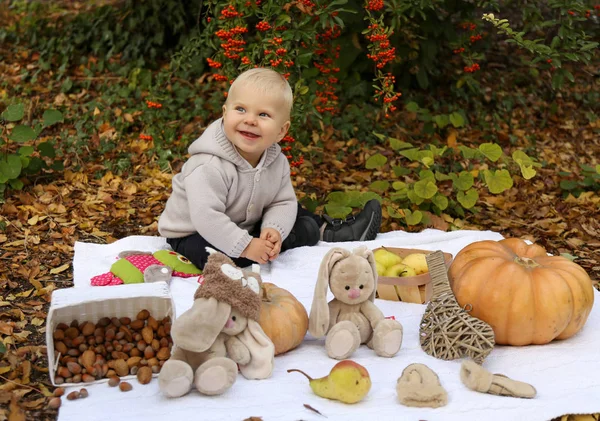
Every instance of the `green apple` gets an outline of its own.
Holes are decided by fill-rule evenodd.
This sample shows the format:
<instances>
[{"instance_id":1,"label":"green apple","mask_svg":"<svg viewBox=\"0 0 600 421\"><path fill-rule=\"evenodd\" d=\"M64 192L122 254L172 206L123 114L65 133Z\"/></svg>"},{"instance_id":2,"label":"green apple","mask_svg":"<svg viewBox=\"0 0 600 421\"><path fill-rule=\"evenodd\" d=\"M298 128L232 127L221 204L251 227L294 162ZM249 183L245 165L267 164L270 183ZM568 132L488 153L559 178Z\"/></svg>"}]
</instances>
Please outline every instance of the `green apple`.
<instances>
[{"instance_id":1,"label":"green apple","mask_svg":"<svg viewBox=\"0 0 600 421\"><path fill-rule=\"evenodd\" d=\"M429 271L426 259L426 253L413 253L406 256L403 260L404 264L413 268L417 275L425 273Z\"/></svg>"},{"instance_id":2,"label":"green apple","mask_svg":"<svg viewBox=\"0 0 600 421\"><path fill-rule=\"evenodd\" d=\"M399 263L387 269L384 276L391 277L405 277L416 276L415 270L409 266L408 266L403 263Z\"/></svg>"},{"instance_id":3,"label":"green apple","mask_svg":"<svg viewBox=\"0 0 600 421\"><path fill-rule=\"evenodd\" d=\"M375 261L377 266L381 266L385 269L402 262L402 258L396 254L385 249L378 249L373 253Z\"/></svg>"}]
</instances>

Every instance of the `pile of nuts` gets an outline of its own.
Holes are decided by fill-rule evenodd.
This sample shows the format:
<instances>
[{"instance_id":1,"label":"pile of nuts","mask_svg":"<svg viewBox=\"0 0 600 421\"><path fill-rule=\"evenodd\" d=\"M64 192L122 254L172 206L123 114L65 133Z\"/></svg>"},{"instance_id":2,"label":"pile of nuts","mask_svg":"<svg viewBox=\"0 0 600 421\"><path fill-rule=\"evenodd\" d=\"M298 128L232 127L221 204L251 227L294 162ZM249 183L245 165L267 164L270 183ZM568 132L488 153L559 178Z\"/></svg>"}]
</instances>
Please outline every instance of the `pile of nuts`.
<instances>
[{"instance_id":1,"label":"pile of nuts","mask_svg":"<svg viewBox=\"0 0 600 421\"><path fill-rule=\"evenodd\" d=\"M144 309L139 312L133 321L128 317L101 318L97 323L72 321L70 325L59 323L53 333L55 354L60 356L55 378L55 384L86 382L92 382L103 378L120 377L128 375L136 375L140 383L145 384L150 382L153 373L158 373L164 363L171 356L172 340L170 333L172 320L168 316L159 321L152 317L149 311Z\"/></svg>"}]
</instances>

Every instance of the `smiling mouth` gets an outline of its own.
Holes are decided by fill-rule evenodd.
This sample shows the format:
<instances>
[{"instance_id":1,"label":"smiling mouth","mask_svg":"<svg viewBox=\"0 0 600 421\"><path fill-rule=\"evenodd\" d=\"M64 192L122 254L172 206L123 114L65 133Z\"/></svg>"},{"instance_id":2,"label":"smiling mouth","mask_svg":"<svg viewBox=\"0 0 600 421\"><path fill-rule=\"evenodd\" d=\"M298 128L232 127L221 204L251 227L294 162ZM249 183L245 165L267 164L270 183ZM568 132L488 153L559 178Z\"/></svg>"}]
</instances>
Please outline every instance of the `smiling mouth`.
<instances>
[{"instance_id":1,"label":"smiling mouth","mask_svg":"<svg viewBox=\"0 0 600 421\"><path fill-rule=\"evenodd\" d=\"M249 132L243 131L239 131L240 134L245 137L249 139L256 139L260 137L259 135Z\"/></svg>"}]
</instances>

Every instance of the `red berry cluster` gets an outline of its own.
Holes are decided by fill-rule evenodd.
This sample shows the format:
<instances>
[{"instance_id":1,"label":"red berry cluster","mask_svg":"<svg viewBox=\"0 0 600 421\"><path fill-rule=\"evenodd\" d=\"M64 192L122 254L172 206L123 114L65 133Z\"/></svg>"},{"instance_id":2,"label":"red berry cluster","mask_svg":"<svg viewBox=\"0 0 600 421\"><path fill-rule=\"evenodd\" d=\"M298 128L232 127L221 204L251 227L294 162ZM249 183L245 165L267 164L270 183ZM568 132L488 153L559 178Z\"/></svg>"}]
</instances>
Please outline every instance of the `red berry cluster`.
<instances>
[{"instance_id":1,"label":"red berry cluster","mask_svg":"<svg viewBox=\"0 0 600 421\"><path fill-rule=\"evenodd\" d=\"M144 140L152 141L153 139L153 137L149 135L141 134L139 135L139 139Z\"/></svg>"},{"instance_id":2,"label":"red berry cluster","mask_svg":"<svg viewBox=\"0 0 600 421\"><path fill-rule=\"evenodd\" d=\"M459 25L463 29L473 31L477 28L476 24L468 22L465 22Z\"/></svg>"},{"instance_id":3,"label":"red berry cluster","mask_svg":"<svg viewBox=\"0 0 600 421\"><path fill-rule=\"evenodd\" d=\"M478 35L474 35L470 36L470 42L473 43L477 41L482 39L482 35L480 34L476 34Z\"/></svg>"},{"instance_id":4,"label":"red berry cluster","mask_svg":"<svg viewBox=\"0 0 600 421\"><path fill-rule=\"evenodd\" d=\"M240 53L244 52L244 46L247 42L242 39L241 35L248 32L247 27L237 25L229 30L221 29L215 32L216 36L225 42L220 45L224 52L224 56L233 60L240 58Z\"/></svg>"},{"instance_id":5,"label":"red berry cluster","mask_svg":"<svg viewBox=\"0 0 600 421\"><path fill-rule=\"evenodd\" d=\"M381 101L385 118L390 118L390 113L395 111L398 108L392 104L400 98L401 93L395 91L395 77L390 73L384 73L382 69L391 62L396 59L396 49L391 44L389 39L393 32L392 30L384 26L382 16L377 20L369 12L383 9L383 2L379 3L373 0L369 0L365 7L368 13L367 19L370 23L364 37L369 41L367 57L375 63L375 68L376 80L378 86L375 91L375 102Z\"/></svg>"},{"instance_id":6,"label":"red berry cluster","mask_svg":"<svg viewBox=\"0 0 600 421\"><path fill-rule=\"evenodd\" d=\"M222 67L222 63L211 59L212 58L207 58L207 60L209 67L217 69Z\"/></svg>"},{"instance_id":7,"label":"red berry cluster","mask_svg":"<svg viewBox=\"0 0 600 421\"><path fill-rule=\"evenodd\" d=\"M473 65L469 66L465 66L463 70L467 73L473 73L481 69L478 63L474 63Z\"/></svg>"},{"instance_id":8,"label":"red berry cluster","mask_svg":"<svg viewBox=\"0 0 600 421\"><path fill-rule=\"evenodd\" d=\"M378 24L373 24L369 25L366 37L370 42L369 49L370 53L367 54L367 57L375 62L378 69L382 69L388 63L395 59L395 47L392 47L388 38L393 34L393 31L388 31Z\"/></svg>"},{"instance_id":9,"label":"red berry cluster","mask_svg":"<svg viewBox=\"0 0 600 421\"><path fill-rule=\"evenodd\" d=\"M158 109L162 108L162 104L160 103L147 100L146 103L146 104L148 107L149 108L154 108Z\"/></svg>"},{"instance_id":10,"label":"red berry cluster","mask_svg":"<svg viewBox=\"0 0 600 421\"><path fill-rule=\"evenodd\" d=\"M459 54L464 52L466 48L462 47L461 48L455 49L453 51L454 54Z\"/></svg>"},{"instance_id":11,"label":"red berry cluster","mask_svg":"<svg viewBox=\"0 0 600 421\"><path fill-rule=\"evenodd\" d=\"M365 5L365 9L372 11L380 11L384 6L384 1L382 0L369 0L366 6Z\"/></svg>"},{"instance_id":12,"label":"red berry cluster","mask_svg":"<svg viewBox=\"0 0 600 421\"><path fill-rule=\"evenodd\" d=\"M299 167L304 162L304 158L301 154L295 162L292 156L289 152L293 149L292 148L291 144L295 142L295 138L290 135L286 135L281 141L280 143L289 145L281 147L282 152L286 153L286 157L290 162L290 167ZM293 176L297 175L297 172L293 171L292 170L291 175Z\"/></svg>"},{"instance_id":13,"label":"red berry cluster","mask_svg":"<svg viewBox=\"0 0 600 421\"><path fill-rule=\"evenodd\" d=\"M234 6L230 4L223 9L221 10L221 14L220 18L223 19L233 18L242 16L242 14L236 10Z\"/></svg>"},{"instance_id":14,"label":"red berry cluster","mask_svg":"<svg viewBox=\"0 0 600 421\"><path fill-rule=\"evenodd\" d=\"M265 21L261 21L256 25L256 29L261 32L265 32L272 28L270 24L269 23Z\"/></svg>"},{"instance_id":15,"label":"red berry cluster","mask_svg":"<svg viewBox=\"0 0 600 421\"><path fill-rule=\"evenodd\" d=\"M334 46L332 41L341 35L341 27L334 25L328 28L321 34L317 34L316 41L317 41L314 52L316 56L313 63L320 73L316 81L319 86L315 93L317 97L317 103L316 108L319 113L326 113L335 114L338 110L337 104L339 99L336 93L336 86L338 79L332 75L338 73L340 69L335 64L335 59L339 59L340 46Z\"/></svg>"}]
</instances>

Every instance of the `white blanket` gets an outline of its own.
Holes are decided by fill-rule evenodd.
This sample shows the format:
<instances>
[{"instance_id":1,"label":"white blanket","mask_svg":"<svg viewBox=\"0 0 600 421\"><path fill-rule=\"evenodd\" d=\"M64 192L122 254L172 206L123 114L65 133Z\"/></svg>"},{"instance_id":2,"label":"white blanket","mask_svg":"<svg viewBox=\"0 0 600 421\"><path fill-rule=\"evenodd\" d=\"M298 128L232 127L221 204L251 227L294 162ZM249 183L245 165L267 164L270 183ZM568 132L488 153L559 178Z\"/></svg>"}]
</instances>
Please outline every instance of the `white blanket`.
<instances>
[{"instance_id":1,"label":"white blanket","mask_svg":"<svg viewBox=\"0 0 600 421\"><path fill-rule=\"evenodd\" d=\"M418 338L418 326L426 305L376 300L386 316L394 316L405 327L401 351L391 359L378 357L364 345L350 358L366 367L372 379L372 388L364 400L352 406L321 398L313 394L306 378L297 373L287 373L286 369L299 368L314 377L325 376L337 361L327 358L323 340L316 340L308 335L300 346L287 354L276 357L274 375L267 380L251 381L239 376L232 388L221 396L207 397L194 391L178 400L162 397L156 379L144 387L133 380L133 390L126 393L102 384L87 386L89 398L64 402L59 412L59 421L90 421L125 420L129 421L200 420L242 420L253 415L264 420L320 420L324 418L304 408L303 404L311 405L332 420L445 420L510 420L545 421L564 414L600 412L600 334L600 310L596 304L584 329L571 339L542 346L514 347L497 346L485 360L484 367L492 373L499 373L534 385L539 395L533 400L494 396L471 391L462 384L459 377L460 361L442 361L429 356L421 350ZM303 303L309 313L317 274L321 259L331 247L342 246L351 249L359 243L321 243L316 246L300 248L283 253L278 260L261 268L264 279L290 291ZM131 249L153 251L165 247L165 239L158 237L132 236L108 245L81 243L75 244L74 273L75 287L89 287L89 277L108 271L119 251ZM448 394L448 405L437 409L405 407L397 402L395 385L404 368L411 363L424 363L437 373ZM435 230L426 230L420 233L393 232L379 235L376 240L363 243L372 249L383 245L444 251L456 255L466 244L485 239L500 240L502 235L488 231L456 231L447 233ZM174 278L171 287L177 315L189 308L197 285L196 278ZM596 292L596 302L600 301L600 295Z\"/></svg>"}]
</instances>

